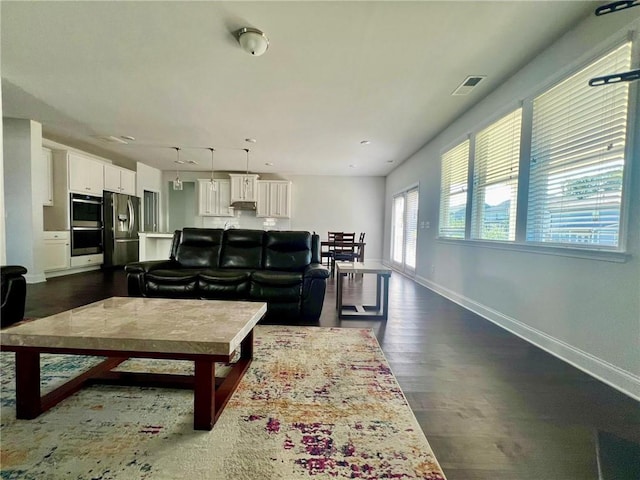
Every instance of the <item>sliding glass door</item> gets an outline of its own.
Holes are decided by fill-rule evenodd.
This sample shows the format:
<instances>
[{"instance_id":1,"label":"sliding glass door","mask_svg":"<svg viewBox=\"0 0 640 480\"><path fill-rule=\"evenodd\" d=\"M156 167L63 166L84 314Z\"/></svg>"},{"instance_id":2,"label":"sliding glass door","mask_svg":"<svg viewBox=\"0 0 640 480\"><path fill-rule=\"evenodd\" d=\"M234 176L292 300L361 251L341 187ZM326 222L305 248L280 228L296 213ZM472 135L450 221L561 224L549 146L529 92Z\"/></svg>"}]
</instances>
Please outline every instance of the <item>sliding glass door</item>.
<instances>
[{"instance_id":1,"label":"sliding glass door","mask_svg":"<svg viewBox=\"0 0 640 480\"><path fill-rule=\"evenodd\" d=\"M418 216L418 186L396 194L393 198L391 252L392 263L395 268L413 275L416 267L417 236Z\"/></svg>"}]
</instances>

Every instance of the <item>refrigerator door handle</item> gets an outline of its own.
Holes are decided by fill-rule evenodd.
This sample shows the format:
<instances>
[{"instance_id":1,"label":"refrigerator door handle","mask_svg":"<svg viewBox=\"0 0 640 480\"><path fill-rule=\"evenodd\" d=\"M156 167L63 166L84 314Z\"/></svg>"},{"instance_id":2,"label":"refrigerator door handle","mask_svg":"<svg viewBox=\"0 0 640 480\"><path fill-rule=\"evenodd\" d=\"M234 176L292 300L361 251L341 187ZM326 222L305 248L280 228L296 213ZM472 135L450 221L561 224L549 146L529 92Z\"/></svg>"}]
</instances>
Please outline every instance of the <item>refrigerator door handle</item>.
<instances>
[{"instance_id":1,"label":"refrigerator door handle","mask_svg":"<svg viewBox=\"0 0 640 480\"><path fill-rule=\"evenodd\" d=\"M132 236L136 220L134 211L133 204L130 197L127 197L127 202L129 213L129 227L128 232L130 236Z\"/></svg>"}]
</instances>

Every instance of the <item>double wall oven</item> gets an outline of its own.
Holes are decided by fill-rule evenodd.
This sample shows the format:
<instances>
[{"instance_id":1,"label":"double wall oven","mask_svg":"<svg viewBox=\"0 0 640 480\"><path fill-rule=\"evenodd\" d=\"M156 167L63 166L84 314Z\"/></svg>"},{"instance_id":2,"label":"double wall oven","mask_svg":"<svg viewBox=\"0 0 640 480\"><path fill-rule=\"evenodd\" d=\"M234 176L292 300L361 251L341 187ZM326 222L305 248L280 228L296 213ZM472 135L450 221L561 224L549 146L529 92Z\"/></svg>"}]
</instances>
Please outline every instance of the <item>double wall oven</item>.
<instances>
[{"instance_id":1,"label":"double wall oven","mask_svg":"<svg viewBox=\"0 0 640 480\"><path fill-rule=\"evenodd\" d=\"M103 198L96 196L72 193L70 198L71 222L71 255L75 256L91 254L98 254L103 252Z\"/></svg>"}]
</instances>

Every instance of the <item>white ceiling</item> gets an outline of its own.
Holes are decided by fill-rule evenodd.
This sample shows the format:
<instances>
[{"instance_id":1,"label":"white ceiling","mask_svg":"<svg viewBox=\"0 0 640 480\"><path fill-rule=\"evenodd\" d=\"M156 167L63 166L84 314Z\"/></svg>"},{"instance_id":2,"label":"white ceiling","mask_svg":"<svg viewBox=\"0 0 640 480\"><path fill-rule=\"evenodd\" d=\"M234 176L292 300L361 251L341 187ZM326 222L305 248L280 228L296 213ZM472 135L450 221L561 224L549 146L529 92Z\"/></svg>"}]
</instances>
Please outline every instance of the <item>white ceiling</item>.
<instances>
[{"instance_id":1,"label":"white ceiling","mask_svg":"<svg viewBox=\"0 0 640 480\"><path fill-rule=\"evenodd\" d=\"M216 170L245 170L245 148L251 148L250 171L315 175L385 175L420 148L448 124L530 60L571 26L590 14L601 3L576 1L523 2L517 1L439 2L435 1L279 2L13 2L1 1L2 90L3 116L34 119L42 123L45 136L79 147L173 171L176 152L165 147L183 146L182 159L198 161L198 165L183 165L183 170L208 170L211 166L211 152L190 147L216 147ZM245 25L262 29L269 38L270 48L262 57L252 57L240 48L232 32ZM469 75L488 76L468 97L449 95ZM137 141L129 145L108 144L92 137L97 135L132 135ZM252 146L243 140L249 137L258 140Z\"/></svg>"}]
</instances>

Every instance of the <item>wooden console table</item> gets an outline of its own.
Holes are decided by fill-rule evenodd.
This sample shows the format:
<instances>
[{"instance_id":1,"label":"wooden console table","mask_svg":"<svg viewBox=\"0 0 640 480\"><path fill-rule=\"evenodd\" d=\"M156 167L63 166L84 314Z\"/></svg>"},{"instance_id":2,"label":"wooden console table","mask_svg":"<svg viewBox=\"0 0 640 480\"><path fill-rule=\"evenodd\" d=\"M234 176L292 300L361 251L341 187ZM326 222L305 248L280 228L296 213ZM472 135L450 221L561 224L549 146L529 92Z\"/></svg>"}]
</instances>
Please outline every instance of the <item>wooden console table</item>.
<instances>
[{"instance_id":1,"label":"wooden console table","mask_svg":"<svg viewBox=\"0 0 640 480\"><path fill-rule=\"evenodd\" d=\"M387 320L388 314L389 281L392 270L378 262L336 262L337 275L336 296L336 307L339 319L374 319ZM347 305L343 304L343 284L344 278L349 274L377 274L376 295L376 301L375 305Z\"/></svg>"}]
</instances>

